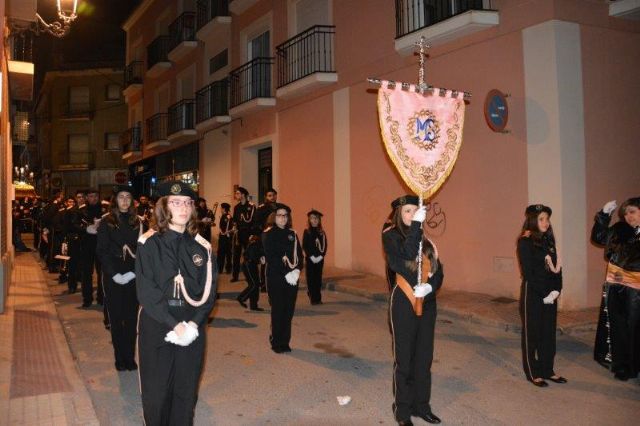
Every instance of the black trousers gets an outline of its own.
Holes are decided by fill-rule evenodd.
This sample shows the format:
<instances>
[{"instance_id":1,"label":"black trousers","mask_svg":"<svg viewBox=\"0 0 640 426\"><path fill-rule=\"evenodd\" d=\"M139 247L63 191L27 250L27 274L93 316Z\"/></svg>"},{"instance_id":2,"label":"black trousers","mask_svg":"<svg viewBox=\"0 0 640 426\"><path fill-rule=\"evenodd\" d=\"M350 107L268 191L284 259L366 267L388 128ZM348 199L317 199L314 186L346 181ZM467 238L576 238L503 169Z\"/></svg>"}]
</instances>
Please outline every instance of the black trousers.
<instances>
[{"instance_id":1,"label":"black trousers","mask_svg":"<svg viewBox=\"0 0 640 426\"><path fill-rule=\"evenodd\" d=\"M231 254L231 238L224 235L220 235L218 240L217 259L218 270L221 274L224 270L226 273L230 273L232 269L231 264L232 257Z\"/></svg>"},{"instance_id":2,"label":"black trousers","mask_svg":"<svg viewBox=\"0 0 640 426\"><path fill-rule=\"evenodd\" d=\"M522 323L522 340L523 368L527 379L531 381L536 378L548 378L554 376L554 360L556 352L556 337L557 303L549 304L543 304L543 297L530 290L527 281L523 282L520 304Z\"/></svg>"},{"instance_id":3,"label":"black trousers","mask_svg":"<svg viewBox=\"0 0 640 426\"><path fill-rule=\"evenodd\" d=\"M82 250L80 254L80 263L79 267L80 271L80 277L82 289L83 302L89 304L93 303L93 276L94 268L98 269L95 249L95 245L87 245L82 245ZM102 288L98 289L97 299L102 302ZM98 287L101 287L100 283L101 283L100 277L98 275Z\"/></svg>"},{"instance_id":4,"label":"black trousers","mask_svg":"<svg viewBox=\"0 0 640 426\"><path fill-rule=\"evenodd\" d=\"M612 359L612 371L626 373L631 378L637 377L640 370L640 291L620 284L610 284L608 293L607 302L610 322Z\"/></svg>"},{"instance_id":5,"label":"black trousers","mask_svg":"<svg viewBox=\"0 0 640 426\"><path fill-rule=\"evenodd\" d=\"M48 264L49 272L52 273L57 272L62 266L62 262L55 258L55 256L61 253L61 248L64 236L63 232L52 230L49 235L50 241L49 247Z\"/></svg>"},{"instance_id":6,"label":"black trousers","mask_svg":"<svg viewBox=\"0 0 640 426\"><path fill-rule=\"evenodd\" d=\"M259 270L260 276L260 290L263 292L267 291L266 290L266 264L260 264L260 272Z\"/></svg>"},{"instance_id":7,"label":"black trousers","mask_svg":"<svg viewBox=\"0 0 640 426\"><path fill-rule=\"evenodd\" d=\"M391 294L390 303L390 316L393 339L394 365L394 415L397 421L408 420L412 414L425 414L431 412L430 402L431 386L431 368L433 356L435 324L437 313L437 306L435 300L425 301L423 305L423 314L419 318L415 313L410 302L399 287L395 286Z\"/></svg>"},{"instance_id":8,"label":"black trousers","mask_svg":"<svg viewBox=\"0 0 640 426\"><path fill-rule=\"evenodd\" d=\"M260 292L259 287L259 278L258 265L253 263L244 262L242 265L242 270L244 275L247 282L247 286L240 294L237 298L243 302L249 299L251 308L257 308L259 299Z\"/></svg>"},{"instance_id":9,"label":"black trousers","mask_svg":"<svg viewBox=\"0 0 640 426\"><path fill-rule=\"evenodd\" d=\"M607 367L610 367L611 359L610 333L609 326L610 328L607 304L607 295L609 286L606 282L603 286L603 292L599 312L599 316L596 333L594 348L594 359L601 364Z\"/></svg>"},{"instance_id":10,"label":"black trousers","mask_svg":"<svg viewBox=\"0 0 640 426\"><path fill-rule=\"evenodd\" d=\"M126 366L133 364L135 356L135 351L137 328L137 319L138 303L136 295L135 279L124 285L116 284L111 278L107 278L105 285L106 296L108 301L108 314L110 319L111 327L110 328L114 350L115 361L117 365Z\"/></svg>"},{"instance_id":11,"label":"black trousers","mask_svg":"<svg viewBox=\"0 0 640 426\"><path fill-rule=\"evenodd\" d=\"M174 426L193 425L198 392L198 386L203 367L206 344L206 333L205 326L201 326L199 330L199 337L188 346L182 347L164 341L164 337L169 330L167 326L156 321L146 314L143 307L140 312L138 341L139 347L139 369L144 417L146 426Z\"/></svg>"},{"instance_id":12,"label":"black trousers","mask_svg":"<svg viewBox=\"0 0 640 426\"><path fill-rule=\"evenodd\" d=\"M314 263L307 257L305 269L307 288L307 292L309 299L312 304L322 303L321 289L322 287L322 278L324 259L318 263Z\"/></svg>"},{"instance_id":13,"label":"black trousers","mask_svg":"<svg viewBox=\"0 0 640 426\"><path fill-rule=\"evenodd\" d=\"M242 254L247 246L249 235L249 230L237 230L237 242L233 246L232 274L232 279L237 280L239 275Z\"/></svg>"},{"instance_id":14,"label":"black trousers","mask_svg":"<svg viewBox=\"0 0 640 426\"><path fill-rule=\"evenodd\" d=\"M77 284L81 277L80 272L80 264L81 250L80 243L79 239L71 237L68 241L68 255L70 256L70 260L68 262L68 288L71 292L75 292L77 288Z\"/></svg>"},{"instance_id":15,"label":"black trousers","mask_svg":"<svg viewBox=\"0 0 640 426\"><path fill-rule=\"evenodd\" d=\"M291 338L291 324L294 313L298 290L298 286L293 286L287 283L284 276L274 276L267 271L267 289L271 304L271 331L270 342L273 349L283 348L289 345Z\"/></svg>"}]
</instances>

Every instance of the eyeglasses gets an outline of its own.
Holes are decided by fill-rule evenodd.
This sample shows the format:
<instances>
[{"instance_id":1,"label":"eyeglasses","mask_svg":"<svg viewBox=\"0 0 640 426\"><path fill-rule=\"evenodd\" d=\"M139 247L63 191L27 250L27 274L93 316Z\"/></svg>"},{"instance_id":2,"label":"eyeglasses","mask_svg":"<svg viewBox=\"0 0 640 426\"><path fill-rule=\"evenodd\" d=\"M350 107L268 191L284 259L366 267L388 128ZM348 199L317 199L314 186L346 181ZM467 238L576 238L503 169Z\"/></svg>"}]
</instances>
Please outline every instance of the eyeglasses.
<instances>
[{"instance_id":1,"label":"eyeglasses","mask_svg":"<svg viewBox=\"0 0 640 426\"><path fill-rule=\"evenodd\" d=\"M286 214L276 214L276 217L285 217L285 218L289 216L289 215L285 213Z\"/></svg>"},{"instance_id":2,"label":"eyeglasses","mask_svg":"<svg viewBox=\"0 0 640 426\"><path fill-rule=\"evenodd\" d=\"M169 204L176 208L183 207L181 206L189 207L193 207L194 203L194 200L188 199L190 200L169 200L168 203Z\"/></svg>"}]
</instances>

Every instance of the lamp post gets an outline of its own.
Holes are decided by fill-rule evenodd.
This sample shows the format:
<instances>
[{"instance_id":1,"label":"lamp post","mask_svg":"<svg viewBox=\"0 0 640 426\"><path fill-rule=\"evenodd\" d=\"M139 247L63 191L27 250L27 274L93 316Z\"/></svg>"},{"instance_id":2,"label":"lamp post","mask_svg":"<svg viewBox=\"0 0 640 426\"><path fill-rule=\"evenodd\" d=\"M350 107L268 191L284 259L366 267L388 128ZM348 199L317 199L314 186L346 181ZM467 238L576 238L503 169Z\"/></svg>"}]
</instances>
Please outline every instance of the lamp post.
<instances>
[{"instance_id":1,"label":"lamp post","mask_svg":"<svg viewBox=\"0 0 640 426\"><path fill-rule=\"evenodd\" d=\"M78 0L56 0L57 12L58 20L48 24L37 12L36 15L37 21L35 31L38 35L41 32L46 32L56 37L61 38L67 35L70 30L70 25L77 17L77 4ZM69 6L67 8L63 9L62 5L63 3Z\"/></svg>"}]
</instances>

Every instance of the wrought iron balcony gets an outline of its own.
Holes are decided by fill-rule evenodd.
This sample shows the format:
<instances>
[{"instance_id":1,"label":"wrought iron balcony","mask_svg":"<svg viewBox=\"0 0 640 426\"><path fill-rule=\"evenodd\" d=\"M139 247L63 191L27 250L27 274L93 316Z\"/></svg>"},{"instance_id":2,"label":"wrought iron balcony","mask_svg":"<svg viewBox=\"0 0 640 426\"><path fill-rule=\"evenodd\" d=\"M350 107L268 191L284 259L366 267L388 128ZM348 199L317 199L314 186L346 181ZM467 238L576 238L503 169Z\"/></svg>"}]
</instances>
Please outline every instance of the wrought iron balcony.
<instances>
[{"instance_id":1,"label":"wrought iron balcony","mask_svg":"<svg viewBox=\"0 0 640 426\"><path fill-rule=\"evenodd\" d=\"M142 151L142 129L140 124L135 126L128 129L120 135L120 142L122 150L122 158L126 159Z\"/></svg>"},{"instance_id":2,"label":"wrought iron balcony","mask_svg":"<svg viewBox=\"0 0 640 426\"><path fill-rule=\"evenodd\" d=\"M232 108L257 98L272 98L272 70L274 61L274 57L260 57L252 60L230 72L229 76L231 96L230 105Z\"/></svg>"},{"instance_id":3,"label":"wrought iron balcony","mask_svg":"<svg viewBox=\"0 0 640 426\"><path fill-rule=\"evenodd\" d=\"M229 102L229 84L227 79L214 82L197 91L196 96L196 123L200 123L212 118L228 116Z\"/></svg>"},{"instance_id":4,"label":"wrought iron balcony","mask_svg":"<svg viewBox=\"0 0 640 426\"><path fill-rule=\"evenodd\" d=\"M334 46L335 26L316 25L288 40L276 47L278 67L278 88L282 87L316 73L335 73L335 65L333 55Z\"/></svg>"},{"instance_id":5,"label":"wrought iron balcony","mask_svg":"<svg viewBox=\"0 0 640 426\"><path fill-rule=\"evenodd\" d=\"M124 77L125 89L131 85L138 84L143 84L143 77L144 65L142 61L133 61L125 67Z\"/></svg>"},{"instance_id":6,"label":"wrought iron balcony","mask_svg":"<svg viewBox=\"0 0 640 426\"><path fill-rule=\"evenodd\" d=\"M11 50L11 55L10 60L24 62L33 62L33 44L34 34L29 31L15 33L10 35L9 39Z\"/></svg>"},{"instance_id":7,"label":"wrought iron balcony","mask_svg":"<svg viewBox=\"0 0 640 426\"><path fill-rule=\"evenodd\" d=\"M195 130L195 99L184 99L168 107L168 120L167 135L170 140L189 138L197 134Z\"/></svg>"},{"instance_id":8,"label":"wrought iron balcony","mask_svg":"<svg viewBox=\"0 0 640 426\"><path fill-rule=\"evenodd\" d=\"M170 24L169 29L170 38L168 59L176 61L197 47L197 44L195 36L196 28L196 14L193 12L184 12Z\"/></svg>"},{"instance_id":9,"label":"wrought iron balcony","mask_svg":"<svg viewBox=\"0 0 640 426\"><path fill-rule=\"evenodd\" d=\"M168 144L167 135L167 125L168 113L158 113L147 119L146 124L147 143L147 147L152 148L156 146Z\"/></svg>"},{"instance_id":10,"label":"wrought iron balcony","mask_svg":"<svg viewBox=\"0 0 640 426\"><path fill-rule=\"evenodd\" d=\"M221 17L230 17L229 8L229 0L197 0L197 30L198 32L204 28L208 24L215 19Z\"/></svg>"},{"instance_id":11,"label":"wrought iron balcony","mask_svg":"<svg viewBox=\"0 0 640 426\"><path fill-rule=\"evenodd\" d=\"M169 47L172 37L165 35L157 37L154 41L153 40L147 48L147 61L148 73L153 77L155 77L162 73L162 69L168 69L171 65L168 58Z\"/></svg>"}]
</instances>

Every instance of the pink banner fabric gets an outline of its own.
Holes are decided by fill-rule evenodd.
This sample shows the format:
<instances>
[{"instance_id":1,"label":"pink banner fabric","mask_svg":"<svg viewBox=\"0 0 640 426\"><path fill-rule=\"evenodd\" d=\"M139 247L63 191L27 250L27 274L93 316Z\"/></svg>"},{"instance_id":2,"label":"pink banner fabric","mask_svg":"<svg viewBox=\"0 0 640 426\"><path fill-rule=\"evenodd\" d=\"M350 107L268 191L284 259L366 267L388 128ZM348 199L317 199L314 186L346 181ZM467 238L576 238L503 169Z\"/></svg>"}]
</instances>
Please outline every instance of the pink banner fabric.
<instances>
[{"instance_id":1,"label":"pink banner fabric","mask_svg":"<svg viewBox=\"0 0 640 426\"><path fill-rule=\"evenodd\" d=\"M387 153L405 182L414 192L426 199L435 194L450 174L456 161L462 142L462 133L464 121L465 106L462 91L455 98L450 90L443 96L438 96L439 88L426 95L415 92L415 86L411 86L408 91L400 89L401 84L395 84L394 88L389 88L389 81L383 81L378 93L378 111L382 137Z\"/></svg>"}]
</instances>

